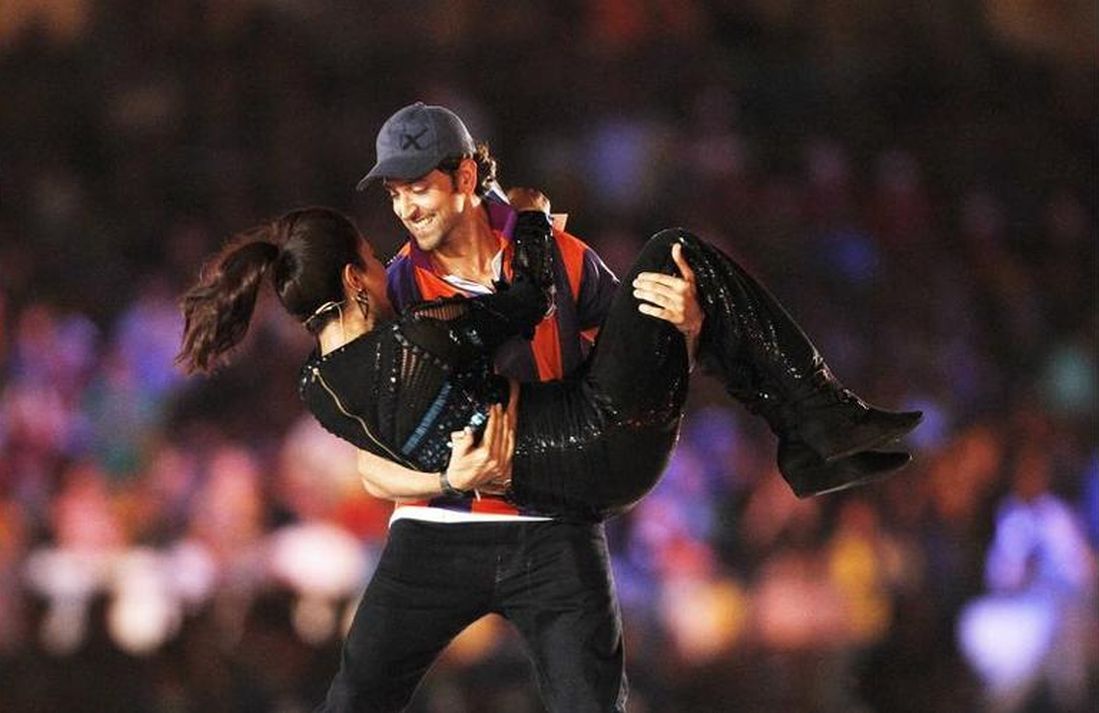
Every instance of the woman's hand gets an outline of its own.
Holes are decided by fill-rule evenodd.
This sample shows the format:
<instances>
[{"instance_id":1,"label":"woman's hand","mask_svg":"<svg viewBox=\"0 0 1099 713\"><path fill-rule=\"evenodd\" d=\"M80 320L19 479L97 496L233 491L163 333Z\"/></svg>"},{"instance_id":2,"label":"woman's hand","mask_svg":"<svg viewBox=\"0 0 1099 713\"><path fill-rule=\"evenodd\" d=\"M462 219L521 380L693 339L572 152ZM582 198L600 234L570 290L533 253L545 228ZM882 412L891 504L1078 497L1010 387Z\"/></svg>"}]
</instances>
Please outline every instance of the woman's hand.
<instances>
[{"instance_id":1,"label":"woman's hand","mask_svg":"<svg viewBox=\"0 0 1099 713\"><path fill-rule=\"evenodd\" d=\"M519 212L530 210L537 210L550 214L550 201L543 193L533 188L521 187L513 187L507 191L506 196L513 209Z\"/></svg>"},{"instance_id":2,"label":"woman's hand","mask_svg":"<svg viewBox=\"0 0 1099 713\"><path fill-rule=\"evenodd\" d=\"M490 407L487 423L479 444L474 445L473 434L467 430L451 433L452 453L446 472L447 480L453 488L463 491L475 491L494 494L504 493L510 484L512 460L515 442L515 432L514 415L500 404Z\"/></svg>"}]
</instances>

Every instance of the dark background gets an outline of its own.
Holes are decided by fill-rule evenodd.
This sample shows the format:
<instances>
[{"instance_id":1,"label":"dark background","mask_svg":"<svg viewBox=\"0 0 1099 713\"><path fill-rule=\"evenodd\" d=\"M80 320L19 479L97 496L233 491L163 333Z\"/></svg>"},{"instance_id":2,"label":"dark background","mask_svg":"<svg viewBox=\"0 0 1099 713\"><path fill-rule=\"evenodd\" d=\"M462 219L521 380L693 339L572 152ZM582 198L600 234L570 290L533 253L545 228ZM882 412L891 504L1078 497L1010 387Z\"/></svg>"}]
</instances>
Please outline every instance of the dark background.
<instances>
[{"instance_id":1,"label":"dark background","mask_svg":"<svg viewBox=\"0 0 1099 713\"><path fill-rule=\"evenodd\" d=\"M1098 12L1093 2L831 0L315 3L299 1L4 0L0 23L0 711L310 711L336 668L339 622L366 580L383 539L390 506L360 492L350 453L302 414L294 378L309 341L268 299L234 365L211 379L185 378L171 367L181 324L174 304L207 255L231 234L301 204L327 204L350 213L386 256L404 239L379 188L357 195L352 187L372 163L375 132L390 112L417 99L454 108L499 158L502 183L542 187L575 232L621 272L647 234L680 224L717 242L763 278L799 318L843 381L877 404L926 410L926 420L909 441L916 462L885 483L801 503L791 496L773 466L774 437L707 378L697 378L679 452L658 491L609 528L626 625L632 711L639 713L959 712L983 710L984 679L957 643L957 625L968 605L989 593L984 564L1006 498L1040 493L1063 509L1088 545L1075 558L1084 609L1094 610L1094 559L1099 536L1099 452L1096 445L1096 204ZM415 712L541 711L520 643L499 620L486 620L462 637L433 670L412 707ZM1040 678L1014 710L1075 712ZM1099 646L1093 621L1083 621L1079 652L1095 701ZM1001 595L1013 601L1035 590L1036 574Z\"/></svg>"}]
</instances>

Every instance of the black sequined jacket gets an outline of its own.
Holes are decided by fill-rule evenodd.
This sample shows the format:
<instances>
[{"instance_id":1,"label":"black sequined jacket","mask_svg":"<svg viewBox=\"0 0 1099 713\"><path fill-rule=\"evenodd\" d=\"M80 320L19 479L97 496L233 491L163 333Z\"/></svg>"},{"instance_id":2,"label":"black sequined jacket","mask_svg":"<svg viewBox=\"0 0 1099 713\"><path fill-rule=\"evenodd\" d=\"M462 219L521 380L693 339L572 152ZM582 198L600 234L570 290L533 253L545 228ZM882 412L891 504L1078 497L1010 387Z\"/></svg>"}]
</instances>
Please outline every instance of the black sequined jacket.
<instances>
[{"instance_id":1,"label":"black sequined jacket","mask_svg":"<svg viewBox=\"0 0 1099 713\"><path fill-rule=\"evenodd\" d=\"M507 402L508 381L494 374L491 359L493 349L541 319L544 303L531 283L516 283L504 292L472 298L458 298L422 303L403 312L400 317L321 356L315 352L300 370L299 392L310 411L327 430L363 449L416 470L431 472L444 470L448 464L450 434L468 426L477 431L484 425L490 405Z\"/></svg>"}]
</instances>

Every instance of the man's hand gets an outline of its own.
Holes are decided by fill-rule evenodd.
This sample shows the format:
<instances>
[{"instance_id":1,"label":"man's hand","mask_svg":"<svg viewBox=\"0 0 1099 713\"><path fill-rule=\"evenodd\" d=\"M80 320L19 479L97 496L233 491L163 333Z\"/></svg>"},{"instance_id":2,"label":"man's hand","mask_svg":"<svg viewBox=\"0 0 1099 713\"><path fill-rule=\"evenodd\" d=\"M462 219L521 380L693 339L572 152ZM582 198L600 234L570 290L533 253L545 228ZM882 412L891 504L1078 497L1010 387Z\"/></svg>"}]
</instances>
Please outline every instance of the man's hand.
<instances>
[{"instance_id":1,"label":"man's hand","mask_svg":"<svg viewBox=\"0 0 1099 713\"><path fill-rule=\"evenodd\" d=\"M669 322L682 332L687 341L689 354L693 357L702 326L704 317L698 301L695 275L682 254L682 246L676 242L671 249L673 259L682 277L660 273L646 272L638 274L633 283L633 295L641 301L638 306L640 312Z\"/></svg>"},{"instance_id":2,"label":"man's hand","mask_svg":"<svg viewBox=\"0 0 1099 713\"><path fill-rule=\"evenodd\" d=\"M521 187L513 187L507 191L506 195L511 206L518 212L529 210L539 210L548 214L550 213L550 201L543 193L533 188Z\"/></svg>"},{"instance_id":3,"label":"man's hand","mask_svg":"<svg viewBox=\"0 0 1099 713\"><path fill-rule=\"evenodd\" d=\"M475 445L472 433L464 430L451 434L452 451L446 474L448 482L456 489L464 491L475 491L498 494L505 491L510 483L515 437L515 426L513 416L500 405L495 405L490 408L488 421L479 444Z\"/></svg>"}]
</instances>

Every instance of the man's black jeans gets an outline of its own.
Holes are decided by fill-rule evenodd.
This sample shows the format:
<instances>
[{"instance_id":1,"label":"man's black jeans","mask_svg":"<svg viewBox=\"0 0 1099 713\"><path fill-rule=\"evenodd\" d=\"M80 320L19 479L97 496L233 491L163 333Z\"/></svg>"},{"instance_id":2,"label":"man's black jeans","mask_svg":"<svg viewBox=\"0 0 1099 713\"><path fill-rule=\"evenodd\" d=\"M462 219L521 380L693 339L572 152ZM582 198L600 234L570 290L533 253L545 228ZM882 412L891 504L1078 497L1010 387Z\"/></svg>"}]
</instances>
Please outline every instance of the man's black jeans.
<instances>
[{"instance_id":1,"label":"man's black jeans","mask_svg":"<svg viewBox=\"0 0 1099 713\"><path fill-rule=\"evenodd\" d=\"M487 613L497 613L509 620L520 632L533 663L543 701L551 713L624 713L626 692L621 619L614 591L603 525L559 521L441 524L399 519L392 526L379 565L361 601L344 646L340 668L318 713L396 713L406 706L419 682L444 647L464 628Z\"/></svg>"}]
</instances>

